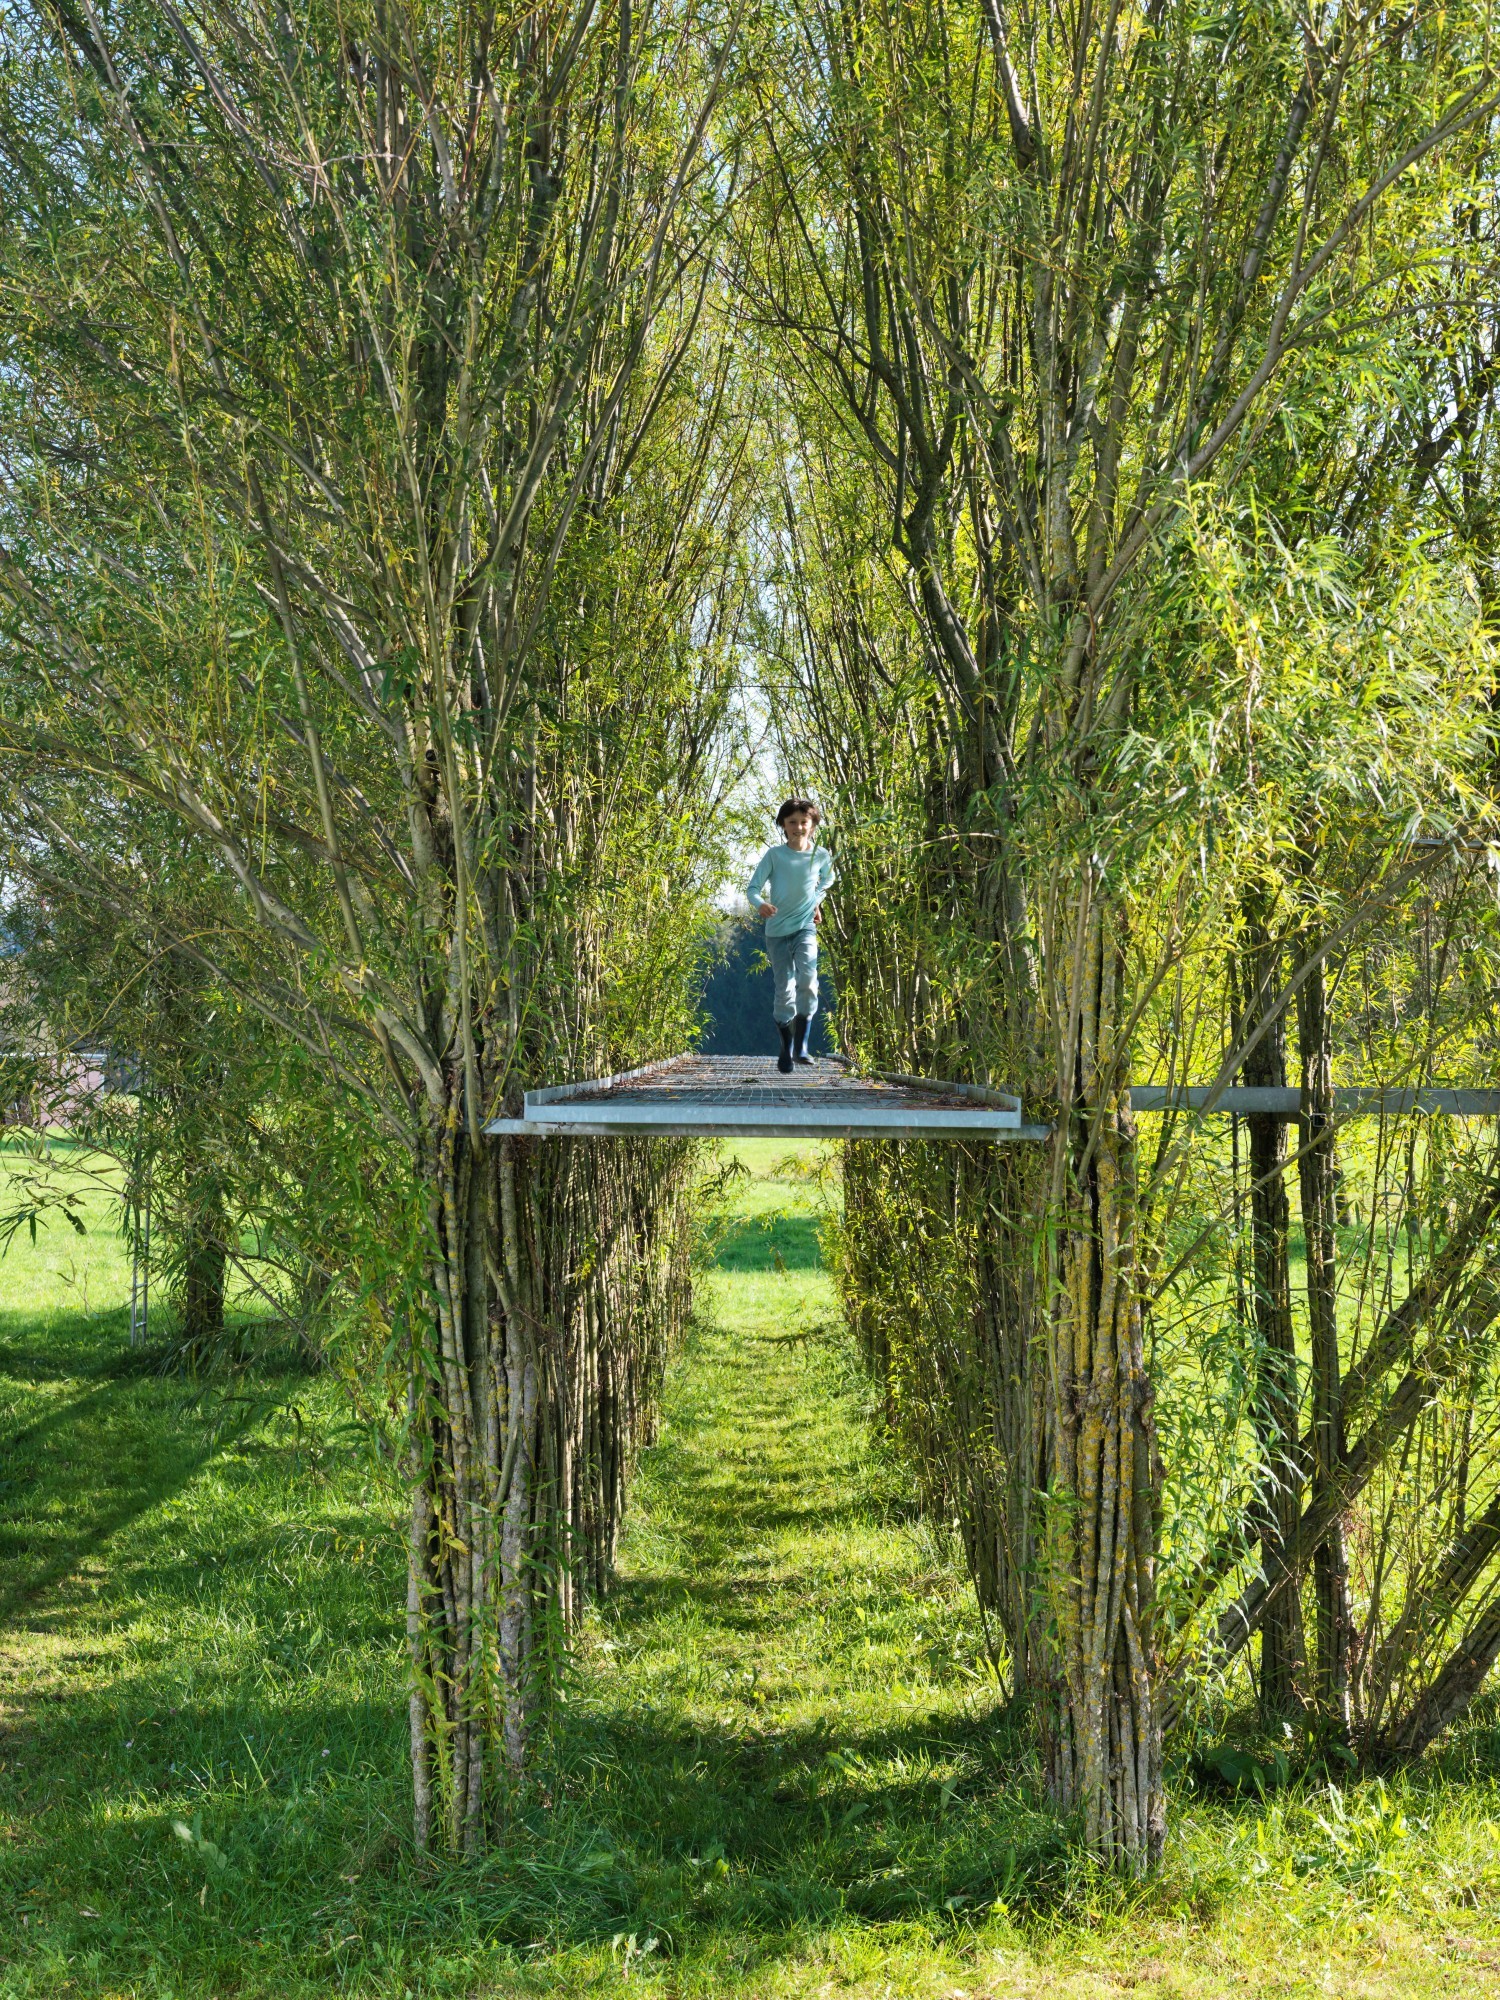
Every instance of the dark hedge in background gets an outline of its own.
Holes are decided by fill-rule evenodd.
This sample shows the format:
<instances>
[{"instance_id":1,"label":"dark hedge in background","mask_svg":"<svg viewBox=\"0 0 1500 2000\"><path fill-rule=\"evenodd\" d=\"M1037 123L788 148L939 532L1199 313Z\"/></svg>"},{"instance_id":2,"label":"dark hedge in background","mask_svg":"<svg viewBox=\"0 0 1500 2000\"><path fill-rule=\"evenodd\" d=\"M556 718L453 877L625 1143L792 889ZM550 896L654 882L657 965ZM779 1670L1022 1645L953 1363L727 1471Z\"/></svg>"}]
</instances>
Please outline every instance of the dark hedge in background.
<instances>
[{"instance_id":1,"label":"dark hedge in background","mask_svg":"<svg viewBox=\"0 0 1500 2000\"><path fill-rule=\"evenodd\" d=\"M761 924L748 921L726 922L721 932L718 951L709 964L702 1000L705 1028L700 1044L703 1053L718 1055L775 1055L779 1045L772 1012L772 981ZM830 1029L837 996L825 941L820 952L820 1008L813 1021L812 1052L824 1056L836 1045Z\"/></svg>"}]
</instances>

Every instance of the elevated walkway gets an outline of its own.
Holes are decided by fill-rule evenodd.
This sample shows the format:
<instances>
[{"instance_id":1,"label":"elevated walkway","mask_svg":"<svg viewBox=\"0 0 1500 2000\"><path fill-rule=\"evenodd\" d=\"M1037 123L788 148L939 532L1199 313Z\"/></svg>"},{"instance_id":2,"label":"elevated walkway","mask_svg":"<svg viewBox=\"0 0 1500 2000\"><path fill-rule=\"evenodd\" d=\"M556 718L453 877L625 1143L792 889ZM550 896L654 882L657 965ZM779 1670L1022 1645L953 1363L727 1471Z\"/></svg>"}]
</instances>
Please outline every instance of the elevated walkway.
<instances>
[{"instance_id":1,"label":"elevated walkway","mask_svg":"<svg viewBox=\"0 0 1500 2000\"><path fill-rule=\"evenodd\" d=\"M534 1137L657 1134L807 1138L983 1139L1001 1142L1037 1142L1050 1137L1051 1125L1025 1122L1019 1096L971 1085L897 1075L855 1076L841 1057L821 1057L813 1067L782 1076L773 1057L684 1055L617 1075L527 1092L522 1118L492 1120L486 1131ZM1299 1116L1300 1096L1295 1088L1134 1085L1129 1093L1134 1111L1275 1116L1291 1123ZM1334 1091L1334 1118L1401 1115L1500 1116L1500 1089L1340 1087Z\"/></svg>"},{"instance_id":2,"label":"elevated walkway","mask_svg":"<svg viewBox=\"0 0 1500 2000\"><path fill-rule=\"evenodd\" d=\"M982 1139L1004 1142L1045 1140L1051 1127L1025 1124L1019 1097L974 1086L900 1076L854 1076L839 1058L821 1057L814 1066L782 1076L773 1057L722 1057L690 1054L611 1077L528 1092L522 1118L494 1120L486 1128L490 1133L535 1136L624 1136L649 1133L707 1136L769 1136L793 1138Z\"/></svg>"}]
</instances>

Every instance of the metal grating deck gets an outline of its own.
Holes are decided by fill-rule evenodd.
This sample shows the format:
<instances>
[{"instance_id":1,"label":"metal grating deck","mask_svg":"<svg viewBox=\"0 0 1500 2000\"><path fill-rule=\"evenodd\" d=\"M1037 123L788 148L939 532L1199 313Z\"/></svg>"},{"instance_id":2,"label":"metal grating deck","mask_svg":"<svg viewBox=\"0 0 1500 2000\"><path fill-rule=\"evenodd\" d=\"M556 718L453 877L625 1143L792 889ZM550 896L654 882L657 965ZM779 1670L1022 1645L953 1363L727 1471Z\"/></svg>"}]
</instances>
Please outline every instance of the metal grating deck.
<instances>
[{"instance_id":1,"label":"metal grating deck","mask_svg":"<svg viewBox=\"0 0 1500 2000\"><path fill-rule=\"evenodd\" d=\"M782 1076L773 1057L719 1057L689 1054L620 1075L526 1093L523 1117L491 1121L490 1133L535 1136L621 1136L644 1133L713 1136L983 1138L999 1141L1039 1141L1051 1136L1050 1125L1024 1123L1021 1100L1014 1094L949 1082L901 1076L855 1076L839 1058L820 1058L813 1067ZM1301 1094L1292 1088L1135 1085L1130 1094L1136 1112L1271 1114L1289 1121L1297 1118ZM1438 1114L1472 1117L1500 1115L1500 1090L1437 1088L1391 1089L1341 1086L1334 1094L1335 1119L1373 1115Z\"/></svg>"},{"instance_id":2,"label":"metal grating deck","mask_svg":"<svg viewBox=\"0 0 1500 2000\"><path fill-rule=\"evenodd\" d=\"M1050 1126L1024 1124L1020 1099L1013 1094L957 1084L904 1077L856 1076L837 1058L821 1058L811 1067L783 1077L773 1057L719 1057L689 1054L614 1077L528 1092L522 1118L494 1120L487 1131L536 1136L621 1136L641 1133L828 1138L983 1138L1001 1141L1040 1140L1050 1135Z\"/></svg>"}]
</instances>

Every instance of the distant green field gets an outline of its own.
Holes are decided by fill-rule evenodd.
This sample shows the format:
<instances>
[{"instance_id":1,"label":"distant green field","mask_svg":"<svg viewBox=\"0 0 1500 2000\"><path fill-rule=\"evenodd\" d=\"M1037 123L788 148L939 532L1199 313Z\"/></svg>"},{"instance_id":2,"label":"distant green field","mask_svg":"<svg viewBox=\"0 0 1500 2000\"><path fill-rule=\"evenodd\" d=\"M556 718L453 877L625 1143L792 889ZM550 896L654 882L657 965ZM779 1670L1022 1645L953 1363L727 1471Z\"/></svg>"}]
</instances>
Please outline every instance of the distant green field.
<instances>
[{"instance_id":1,"label":"distant green field","mask_svg":"<svg viewBox=\"0 0 1500 2000\"><path fill-rule=\"evenodd\" d=\"M1370 1783L1237 1801L1197 1797L1178 1776L1169 1862L1153 1884L1133 1891L1094 1875L1039 1803L1027 1740L1000 1712L959 1550L917 1519L909 1479L876 1444L818 1249L818 1213L837 1188L817 1150L755 1140L717 1197L695 1331L671 1378L661 1438L640 1467L617 1591L590 1615L538 1791L502 1849L479 1865L418 1868L407 1846L401 1559L395 1495L330 1379L263 1372L203 1389L157 1372L126 1349L127 1260L102 1202L84 1238L53 1230L0 1261L0 1996L281 1996L680 1995L1035 2000L1111 1994L1469 1996L1500 1988L1500 1733L1481 1717L1440 1764L1393 1789Z\"/></svg>"}]
</instances>

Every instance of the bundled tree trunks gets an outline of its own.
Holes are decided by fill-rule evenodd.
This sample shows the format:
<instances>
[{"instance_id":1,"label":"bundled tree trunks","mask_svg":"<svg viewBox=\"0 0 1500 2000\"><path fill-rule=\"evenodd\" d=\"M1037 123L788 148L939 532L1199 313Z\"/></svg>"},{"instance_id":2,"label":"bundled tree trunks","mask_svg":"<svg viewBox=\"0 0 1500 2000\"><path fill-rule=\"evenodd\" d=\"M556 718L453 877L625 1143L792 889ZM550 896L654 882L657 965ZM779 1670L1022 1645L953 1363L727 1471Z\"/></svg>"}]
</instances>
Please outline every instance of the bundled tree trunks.
<instances>
[{"instance_id":1,"label":"bundled tree trunks","mask_svg":"<svg viewBox=\"0 0 1500 2000\"><path fill-rule=\"evenodd\" d=\"M594 1074L677 1050L691 1037L696 966L722 861L703 829L733 763L732 680L755 596L744 532L753 496L713 249L735 193L737 140L724 108L725 41L669 7L553 4L511 15L384 3L274 17L231 1L190 19L149 4L110 14L46 6L26 18L0 89L9 231L0 283L28 304L0 397L7 518L35 524L0 553L7 677L0 705L12 841L40 895L61 873L130 924L152 902L225 1016L255 1014L283 1064L276 1120L297 1133L259 1189L266 1219L338 1285L345 1371L366 1408L406 1408L416 1838L469 1852L500 1822L545 1710L557 1648L584 1591L608 1575L626 1474L687 1299L681 1248L685 1153L576 1147L530 1155L485 1133L532 1082ZM155 898L150 843L122 835L131 813L170 829L222 893L192 926L187 899ZM87 471L55 491L52 471L87 432Z\"/></svg>"},{"instance_id":2,"label":"bundled tree trunks","mask_svg":"<svg viewBox=\"0 0 1500 2000\"><path fill-rule=\"evenodd\" d=\"M1141 1871L1159 1859L1165 1836L1161 1728L1156 1697L1155 1575L1161 1477L1143 1349L1136 1136L1119 1077L1125 958L1120 915L1096 895L1075 926L1081 941L1071 1015L1077 1025L1054 1183L1060 1194L1047 1373L1048 1515L1043 1574L1049 1598L1054 1690L1045 1725L1049 1789L1061 1811L1081 1816L1089 1846Z\"/></svg>"},{"instance_id":3,"label":"bundled tree trunks","mask_svg":"<svg viewBox=\"0 0 1500 2000\"><path fill-rule=\"evenodd\" d=\"M580 1592L606 1580L627 1472L684 1311L681 1153L523 1148L486 1131L528 1085L649 1060L690 1038L693 976L723 858L704 834L733 779L738 675L759 654L790 766L823 784L845 887L831 907L851 1055L869 1064L1020 1089L1049 1149L851 1151L839 1270L846 1304L928 1496L956 1516L1016 1694L1031 1701L1052 1793L1102 1861L1140 1870L1161 1848L1161 1696L1170 1655L1228 1673L1258 1645L1265 1709L1312 1708L1357 1745L1425 1743L1490 1659L1488 1560L1456 1556L1500 1481L1490 1159L1419 1129L1346 1148L1368 1215L1357 1257L1341 1241L1333 1192L1332 1079L1488 1075L1492 914L1464 857L1495 832L1491 583L1495 75L1484 6L1417 16L1075 12L1032 28L1003 0L882 13L831 0L766 13L560 0L513 15L373 0L340 11L49 4L12 21L0 89L6 367L0 371L0 806L15 870L40 904L62 890L182 961L229 1026L254 1014L274 1083L255 1176L215 1143L181 1166L202 1199L191 1310L214 1322L214 1240L252 1215L334 1299L352 1391L404 1413L418 1838L469 1851L506 1816ZM1209 1126L1128 1112L1131 1081L1285 1083L1297 1021L1306 1296L1293 1288L1285 1126L1251 1121L1251 1311L1231 1307L1236 1200Z\"/></svg>"},{"instance_id":4,"label":"bundled tree trunks","mask_svg":"<svg viewBox=\"0 0 1500 2000\"><path fill-rule=\"evenodd\" d=\"M1158 1500L1203 1574L1171 1578L1172 1606L1255 1587L1265 1708L1294 1714L1309 1696L1301 1565L1320 1555L1315 1700L1337 1721L1351 1640L1339 1576L1338 1504L1363 1462L1337 1442L1356 1405L1330 1348L1329 1148L1316 1145L1304 1193L1318 1230L1308 1305L1293 1294L1286 1124L1258 1116L1251 1127L1251 1332L1212 1305L1235 1247L1213 1143L1172 1115L1134 1126L1122 1098L1127 1081L1284 1083L1303 958L1272 926L1290 828L1325 815L1337 831L1296 919L1330 948L1372 935L1429 864L1404 843L1428 812L1489 811L1473 727L1494 682L1484 637L1435 567L1410 591L1420 479L1397 473L1390 404L1340 385L1333 296L1401 298L1434 238L1393 193L1424 160L1484 176L1497 100L1478 13L1446 18L1441 47L1345 20L1331 43L1287 14L1205 31L1183 15L1050 17L1040 36L1001 1L879 17L820 3L798 11L814 63L768 48L765 250L746 224L747 311L778 343L782 626L774 684L797 689L784 737L787 767L820 772L846 893L833 907L847 1048L869 1064L1007 1085L1058 1126L1050 1172L851 1157L840 1269L847 1308L935 1503L957 1506L982 1599L999 1617L1014 1688L1038 1695L1051 1785L1100 1856L1139 1869L1159 1851L1162 1655L1204 1640L1162 1625ZM1429 218L1446 246L1417 286L1436 320L1484 316L1444 198ZM1452 691L1394 748L1407 671ZM1156 1471L1151 1444L1165 1386L1182 1463ZM1338 507L1378 557L1316 540ZM1307 1073L1307 1120L1322 1116L1332 1056ZM1424 371L1391 310L1389 364ZM1221 965L1239 933L1240 989L1226 1007ZM1385 1417L1400 1426L1421 1402L1397 1385ZM894 1245L917 1271L890 1275Z\"/></svg>"},{"instance_id":5,"label":"bundled tree trunks","mask_svg":"<svg viewBox=\"0 0 1500 2000\"><path fill-rule=\"evenodd\" d=\"M434 1232L445 1254L431 1266L441 1337L413 1384L410 1639L413 1671L413 1764L419 1846L441 1829L449 1845L462 1847L477 1837L496 1777L520 1775L551 1683L554 1658L586 1590L605 1586L618 1531L627 1469L648 1433L660 1373L684 1326L691 1296L686 1265L690 1151L684 1144L498 1140L470 1149L455 1118L452 1144L437 1171L449 1188Z\"/></svg>"}]
</instances>

